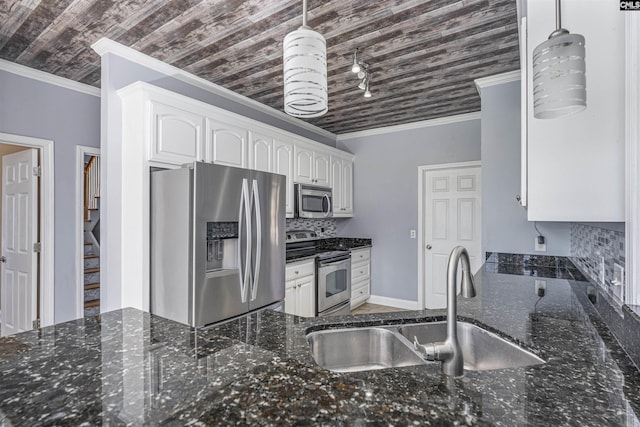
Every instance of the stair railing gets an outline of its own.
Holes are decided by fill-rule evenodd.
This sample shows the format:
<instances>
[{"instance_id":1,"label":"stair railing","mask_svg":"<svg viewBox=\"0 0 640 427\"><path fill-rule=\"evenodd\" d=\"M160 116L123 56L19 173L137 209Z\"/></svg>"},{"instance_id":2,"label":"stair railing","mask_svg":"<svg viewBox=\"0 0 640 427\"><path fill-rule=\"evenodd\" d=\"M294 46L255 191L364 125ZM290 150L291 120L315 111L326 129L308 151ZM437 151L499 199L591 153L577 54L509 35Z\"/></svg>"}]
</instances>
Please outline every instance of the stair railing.
<instances>
[{"instance_id":1,"label":"stair railing","mask_svg":"<svg viewBox=\"0 0 640 427\"><path fill-rule=\"evenodd\" d=\"M90 210L98 210L98 199L100 196L100 184L99 180L100 176L99 165L99 158L96 156L92 156L85 165L84 172L84 215L85 221L91 221Z\"/></svg>"}]
</instances>

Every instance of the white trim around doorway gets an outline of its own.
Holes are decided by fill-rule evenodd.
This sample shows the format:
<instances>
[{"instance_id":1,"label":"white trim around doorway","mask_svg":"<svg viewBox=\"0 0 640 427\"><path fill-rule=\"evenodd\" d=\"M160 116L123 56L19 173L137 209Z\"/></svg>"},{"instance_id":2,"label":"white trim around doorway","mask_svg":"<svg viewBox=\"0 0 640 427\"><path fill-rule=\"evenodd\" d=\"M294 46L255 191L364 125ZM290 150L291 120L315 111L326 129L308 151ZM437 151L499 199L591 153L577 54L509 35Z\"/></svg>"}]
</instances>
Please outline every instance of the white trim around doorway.
<instances>
[{"instance_id":1,"label":"white trim around doorway","mask_svg":"<svg viewBox=\"0 0 640 427\"><path fill-rule=\"evenodd\" d=\"M41 327L54 325L55 296L54 277L54 224L54 162L53 141L49 140L10 134L0 133L0 142L9 144L39 149L41 157L40 162L41 171L40 194L41 207L40 212L40 235L41 251L40 256L40 302L39 306Z\"/></svg>"},{"instance_id":2,"label":"white trim around doorway","mask_svg":"<svg viewBox=\"0 0 640 427\"><path fill-rule=\"evenodd\" d=\"M75 168L75 243L76 248L75 255L76 299L76 318L80 318L84 317L84 265L82 261L84 254L84 227L83 229L84 220L84 155L100 155L100 148L76 145Z\"/></svg>"},{"instance_id":3,"label":"white trim around doorway","mask_svg":"<svg viewBox=\"0 0 640 427\"><path fill-rule=\"evenodd\" d=\"M470 161L466 162L462 162L421 166L418 167L418 242L417 250L418 260L418 305L419 309L425 309L424 270L424 258L422 255L422 249L425 245L424 238L424 221L423 214L424 192L423 177L425 172L436 170L449 169L454 169L468 167L481 167L481 161Z\"/></svg>"}]
</instances>

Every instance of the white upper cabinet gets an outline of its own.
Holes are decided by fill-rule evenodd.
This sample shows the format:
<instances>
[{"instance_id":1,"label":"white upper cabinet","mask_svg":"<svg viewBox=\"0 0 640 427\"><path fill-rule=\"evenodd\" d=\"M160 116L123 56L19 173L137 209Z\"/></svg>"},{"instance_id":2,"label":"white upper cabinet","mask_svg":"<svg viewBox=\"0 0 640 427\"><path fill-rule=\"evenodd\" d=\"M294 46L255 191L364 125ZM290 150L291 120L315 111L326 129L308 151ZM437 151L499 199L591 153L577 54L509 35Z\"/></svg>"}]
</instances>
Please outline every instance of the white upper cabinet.
<instances>
[{"instance_id":1,"label":"white upper cabinet","mask_svg":"<svg viewBox=\"0 0 640 427\"><path fill-rule=\"evenodd\" d=\"M522 76L526 85L523 89L523 135L522 139L523 171L523 202L527 207L529 221L582 221L586 222L625 221L624 205L625 173L624 153L625 149L625 13L620 12L618 2L614 0L602 1L568 0L562 1L562 26L572 32L585 36L587 105L586 109L576 114L556 119L536 119L533 115L533 96L532 59L533 51L555 28L555 2L551 0L528 0L526 7L525 35L521 42L523 63Z\"/></svg>"},{"instance_id":2,"label":"white upper cabinet","mask_svg":"<svg viewBox=\"0 0 640 427\"><path fill-rule=\"evenodd\" d=\"M295 175L294 182L313 184L315 179L314 170L314 163L313 158L314 154L312 149L295 145Z\"/></svg>"},{"instance_id":3,"label":"white upper cabinet","mask_svg":"<svg viewBox=\"0 0 640 427\"><path fill-rule=\"evenodd\" d=\"M294 147L292 143L286 142L275 138L273 146L273 172L280 174L285 175L287 179L286 198L286 217L293 218L294 214L293 183L294 157Z\"/></svg>"},{"instance_id":4,"label":"white upper cabinet","mask_svg":"<svg viewBox=\"0 0 640 427\"><path fill-rule=\"evenodd\" d=\"M254 131L249 131L249 169L270 172L274 171L273 155L274 153L274 142L273 137Z\"/></svg>"},{"instance_id":5,"label":"white upper cabinet","mask_svg":"<svg viewBox=\"0 0 640 427\"><path fill-rule=\"evenodd\" d=\"M246 154L247 148L247 131L244 127L235 126L223 121L207 118L206 122L207 136L206 140L207 148L207 161L223 165L239 167L243 168L247 166Z\"/></svg>"},{"instance_id":6,"label":"white upper cabinet","mask_svg":"<svg viewBox=\"0 0 640 427\"><path fill-rule=\"evenodd\" d=\"M286 217L294 218L294 182L298 182L331 187L331 161L334 156L343 160L339 177L341 195L339 205L341 216L350 216L352 199L352 156L342 151L299 136L146 83L137 82L119 91L123 101L123 108L127 111L129 128L123 133L133 140L144 141L146 162L161 167L178 167L196 160L281 174L286 177Z\"/></svg>"},{"instance_id":7,"label":"white upper cabinet","mask_svg":"<svg viewBox=\"0 0 640 427\"><path fill-rule=\"evenodd\" d=\"M330 154L320 148L308 147L301 144L295 144L295 175L294 182L301 183L312 184L326 187L330 186Z\"/></svg>"},{"instance_id":8,"label":"white upper cabinet","mask_svg":"<svg viewBox=\"0 0 640 427\"><path fill-rule=\"evenodd\" d=\"M339 156L331 155L331 180L333 192L333 217L349 217L353 216L353 162L351 158L344 158Z\"/></svg>"},{"instance_id":9,"label":"white upper cabinet","mask_svg":"<svg viewBox=\"0 0 640 427\"><path fill-rule=\"evenodd\" d=\"M150 158L159 162L173 164L181 164L191 162L195 160L204 160L203 138L204 116L186 111L163 103L159 101L151 100L150 105L152 126L151 131Z\"/></svg>"}]
</instances>

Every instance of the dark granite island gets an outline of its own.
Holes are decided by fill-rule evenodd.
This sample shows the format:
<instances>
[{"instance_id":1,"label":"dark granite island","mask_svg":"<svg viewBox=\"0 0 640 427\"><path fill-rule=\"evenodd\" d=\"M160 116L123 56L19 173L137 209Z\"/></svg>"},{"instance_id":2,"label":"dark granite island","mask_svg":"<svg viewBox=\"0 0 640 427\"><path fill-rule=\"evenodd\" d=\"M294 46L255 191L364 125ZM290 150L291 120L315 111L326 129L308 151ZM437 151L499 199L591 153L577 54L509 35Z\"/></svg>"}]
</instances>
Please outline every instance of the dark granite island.
<instances>
[{"instance_id":1,"label":"dark granite island","mask_svg":"<svg viewBox=\"0 0 640 427\"><path fill-rule=\"evenodd\" d=\"M337 318L305 319L266 310L213 328L193 332L187 327L130 308L104 314L100 322L90 318L65 323L0 340L0 419L3 425L365 425L569 425L592 426L615 425L637 425L640 412L640 374L609 333L582 291L586 284L563 279L546 279L546 296L537 298L534 281L541 278L492 273L486 268L477 274L478 297L459 303L460 317L512 338L540 355L548 363L529 367L477 372L466 371L464 377L453 379L441 375L438 363L410 367L344 374L326 371L313 363L304 333L337 324L374 325L442 319L444 311L419 311Z\"/></svg>"}]
</instances>

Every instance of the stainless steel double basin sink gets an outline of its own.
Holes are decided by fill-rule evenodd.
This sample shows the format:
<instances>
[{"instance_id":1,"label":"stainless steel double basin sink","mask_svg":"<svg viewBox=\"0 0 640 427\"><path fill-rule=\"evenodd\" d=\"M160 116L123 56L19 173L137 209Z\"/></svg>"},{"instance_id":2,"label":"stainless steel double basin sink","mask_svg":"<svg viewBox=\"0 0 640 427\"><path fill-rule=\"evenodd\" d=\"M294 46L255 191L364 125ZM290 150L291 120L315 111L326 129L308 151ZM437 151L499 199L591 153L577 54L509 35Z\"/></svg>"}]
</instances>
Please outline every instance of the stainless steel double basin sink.
<instances>
[{"instance_id":1,"label":"stainless steel double basin sink","mask_svg":"<svg viewBox=\"0 0 640 427\"><path fill-rule=\"evenodd\" d=\"M318 365L329 370L339 372L352 372L435 363L440 362L427 362L415 351L412 343L415 336L421 344L444 341L446 337L446 321L375 327L328 329L312 332L306 335L313 358ZM528 366L546 362L529 351L505 339L474 324L457 321L458 338L464 358L464 369L475 371Z\"/></svg>"}]
</instances>

